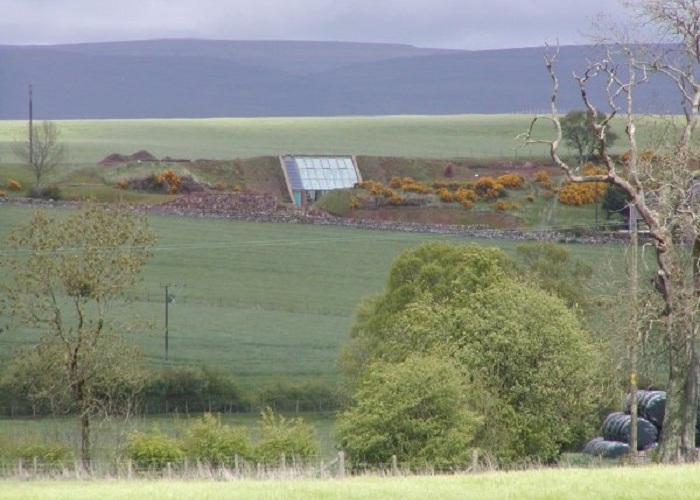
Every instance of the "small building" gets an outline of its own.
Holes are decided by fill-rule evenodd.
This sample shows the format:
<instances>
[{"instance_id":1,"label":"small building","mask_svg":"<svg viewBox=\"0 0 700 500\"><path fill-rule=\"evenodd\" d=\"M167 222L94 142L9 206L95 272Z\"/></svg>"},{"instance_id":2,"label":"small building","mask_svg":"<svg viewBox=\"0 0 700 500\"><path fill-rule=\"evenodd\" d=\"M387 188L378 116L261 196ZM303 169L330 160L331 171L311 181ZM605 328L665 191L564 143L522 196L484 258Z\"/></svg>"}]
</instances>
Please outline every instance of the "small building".
<instances>
[{"instance_id":1,"label":"small building","mask_svg":"<svg viewBox=\"0 0 700 500\"><path fill-rule=\"evenodd\" d=\"M290 155L280 155L280 162L284 175L289 195L295 206L304 206L317 200L327 192L332 190L352 188L356 183L361 182L361 176L354 156Z\"/></svg>"}]
</instances>

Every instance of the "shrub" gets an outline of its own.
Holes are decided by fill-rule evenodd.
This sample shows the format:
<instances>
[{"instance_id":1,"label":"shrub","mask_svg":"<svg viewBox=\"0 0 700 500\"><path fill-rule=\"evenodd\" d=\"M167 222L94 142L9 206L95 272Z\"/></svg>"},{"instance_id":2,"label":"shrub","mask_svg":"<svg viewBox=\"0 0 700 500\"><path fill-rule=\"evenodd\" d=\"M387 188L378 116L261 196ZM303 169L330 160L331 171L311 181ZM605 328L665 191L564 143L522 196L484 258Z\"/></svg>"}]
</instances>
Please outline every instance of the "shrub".
<instances>
[{"instance_id":1,"label":"shrub","mask_svg":"<svg viewBox=\"0 0 700 500\"><path fill-rule=\"evenodd\" d=\"M67 465L74 461L75 457L74 452L66 444L58 442L42 443L31 441L21 441L17 442L8 442L0 443L0 459L10 460L14 461L18 459L22 459L27 462L33 461L35 458L41 464L55 466L60 466Z\"/></svg>"},{"instance_id":2,"label":"shrub","mask_svg":"<svg viewBox=\"0 0 700 500\"><path fill-rule=\"evenodd\" d=\"M546 170L540 170L535 173L535 180L540 186L542 188L546 190L553 190L553 183Z\"/></svg>"},{"instance_id":3,"label":"shrub","mask_svg":"<svg viewBox=\"0 0 700 500\"><path fill-rule=\"evenodd\" d=\"M28 193L28 197L33 198L39 199L54 200L58 200L62 199L62 195L60 189L55 185L45 187L41 188L34 187L30 188Z\"/></svg>"},{"instance_id":4,"label":"shrub","mask_svg":"<svg viewBox=\"0 0 700 500\"><path fill-rule=\"evenodd\" d=\"M384 189L384 187L381 182L376 181L372 180L367 180L356 184L356 188L364 189L374 195L381 195Z\"/></svg>"},{"instance_id":5,"label":"shrub","mask_svg":"<svg viewBox=\"0 0 700 500\"><path fill-rule=\"evenodd\" d=\"M452 178L454 175L454 166L452 163L448 163L445 167L443 171L443 176L447 178Z\"/></svg>"},{"instance_id":6,"label":"shrub","mask_svg":"<svg viewBox=\"0 0 700 500\"><path fill-rule=\"evenodd\" d=\"M119 179L121 180L117 181L116 186L118 189L127 189L129 185L129 183L127 179Z\"/></svg>"},{"instance_id":7,"label":"shrub","mask_svg":"<svg viewBox=\"0 0 700 500\"><path fill-rule=\"evenodd\" d=\"M468 410L464 377L456 363L442 357L416 354L399 363L378 362L370 366L363 375L350 407L338 416L335 432L341 445L355 464L387 464L393 454L402 462L411 462L416 464L449 465L464 463L470 455L472 442L478 426L478 420L474 413Z\"/></svg>"},{"instance_id":8,"label":"shrub","mask_svg":"<svg viewBox=\"0 0 700 500\"><path fill-rule=\"evenodd\" d=\"M490 177L481 177L475 184L474 192L480 197L488 199L494 199L505 196L505 190L503 186L492 178Z\"/></svg>"},{"instance_id":9,"label":"shrub","mask_svg":"<svg viewBox=\"0 0 700 500\"><path fill-rule=\"evenodd\" d=\"M183 454L178 442L160 431L156 430L148 434L136 431L128 436L124 450L124 456L132 460L137 467L142 469L151 468L163 468L169 463L177 464L181 461Z\"/></svg>"},{"instance_id":10,"label":"shrub","mask_svg":"<svg viewBox=\"0 0 700 500\"><path fill-rule=\"evenodd\" d=\"M313 427L300 418L288 419L280 415L276 415L269 407L262 412L262 418L259 429L259 440L256 452L258 460L270 464L278 463L283 454L289 463L296 457L304 459L314 457L319 453L320 447Z\"/></svg>"},{"instance_id":11,"label":"shrub","mask_svg":"<svg viewBox=\"0 0 700 500\"><path fill-rule=\"evenodd\" d=\"M526 197L526 200L529 202L534 202L535 198L535 195L533 193L529 193Z\"/></svg>"},{"instance_id":12,"label":"shrub","mask_svg":"<svg viewBox=\"0 0 700 500\"><path fill-rule=\"evenodd\" d=\"M473 190L462 187L459 187L454 194L454 199L466 208L472 208L474 203L478 198L476 194Z\"/></svg>"},{"instance_id":13,"label":"shrub","mask_svg":"<svg viewBox=\"0 0 700 500\"><path fill-rule=\"evenodd\" d=\"M516 202L507 201L501 200L497 200L490 205L496 210L501 211L516 210L520 208L520 205Z\"/></svg>"},{"instance_id":14,"label":"shrub","mask_svg":"<svg viewBox=\"0 0 700 500\"><path fill-rule=\"evenodd\" d=\"M222 425L220 420L209 413L205 413L202 417L189 424L182 440L182 450L187 457L199 459L216 466L224 464L230 465L234 463L236 455L246 458L252 457L252 449L249 438L244 428L232 428L227 425Z\"/></svg>"},{"instance_id":15,"label":"shrub","mask_svg":"<svg viewBox=\"0 0 700 500\"><path fill-rule=\"evenodd\" d=\"M568 205L578 205L591 204L601 200L607 186L607 182L568 182L560 189L559 196L559 202ZM602 174L606 171L588 163L583 166L583 171L584 175L597 175Z\"/></svg>"},{"instance_id":16,"label":"shrub","mask_svg":"<svg viewBox=\"0 0 700 500\"><path fill-rule=\"evenodd\" d=\"M438 189L437 193L440 199L444 202L449 203L455 201L455 197L453 193L448 189L446 187L442 187Z\"/></svg>"},{"instance_id":17,"label":"shrub","mask_svg":"<svg viewBox=\"0 0 700 500\"><path fill-rule=\"evenodd\" d=\"M6 196L6 192L2 190L0 190L0 197L4 197Z\"/></svg>"},{"instance_id":18,"label":"shrub","mask_svg":"<svg viewBox=\"0 0 700 500\"><path fill-rule=\"evenodd\" d=\"M21 190L21 184L17 181L13 179L9 179L11 180L8 180L6 186L9 191L17 191Z\"/></svg>"},{"instance_id":19,"label":"shrub","mask_svg":"<svg viewBox=\"0 0 700 500\"><path fill-rule=\"evenodd\" d=\"M499 176L495 181L507 188L512 189L516 189L520 188L524 185L525 181L524 177L522 175L515 173L509 173L511 172Z\"/></svg>"}]
</instances>

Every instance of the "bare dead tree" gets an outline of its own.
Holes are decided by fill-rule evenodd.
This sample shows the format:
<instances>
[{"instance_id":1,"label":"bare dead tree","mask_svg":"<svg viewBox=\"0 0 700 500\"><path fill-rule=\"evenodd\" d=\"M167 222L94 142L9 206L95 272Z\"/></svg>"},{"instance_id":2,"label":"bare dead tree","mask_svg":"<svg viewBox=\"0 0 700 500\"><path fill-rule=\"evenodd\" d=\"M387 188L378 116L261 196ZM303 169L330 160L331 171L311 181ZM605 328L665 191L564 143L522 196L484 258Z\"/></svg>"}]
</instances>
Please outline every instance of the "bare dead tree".
<instances>
[{"instance_id":1,"label":"bare dead tree","mask_svg":"<svg viewBox=\"0 0 700 500\"><path fill-rule=\"evenodd\" d=\"M595 119L594 126L605 173L598 175L580 175L575 167L563 161L559 153L562 132L556 105L559 82L555 70L557 49L548 46L545 51L545 63L552 82L550 115L535 117L524 137L525 144L546 144L554 163L563 170L571 182L605 181L619 187L628 194L635 209L647 227L655 250L657 270L651 284L662 299L663 306L657 314L663 326L660 330L668 372L666 414L659 450L659 459L663 462L679 462L694 460L696 415L699 371L697 345L700 320L698 313L700 302L700 191L693 171L698 168L700 156L692 140L700 105L700 84L697 80L700 69L700 0L639 0L625 3L647 31L656 29L653 40L669 43L640 44L621 39L606 43L600 59L590 61L582 75L574 75L584 106ZM633 106L636 88L653 78L667 78L675 87L683 106L684 122L652 150L639 144L637 133L637 117ZM624 117L628 152L618 157L610 153L607 134L612 120L619 115ZM595 104L588 91L590 85L602 85L608 94L605 102ZM546 139L541 139L541 123L551 123L555 132Z\"/></svg>"},{"instance_id":2,"label":"bare dead tree","mask_svg":"<svg viewBox=\"0 0 700 500\"><path fill-rule=\"evenodd\" d=\"M60 140L60 129L53 121L43 121L37 126L31 127L31 137L26 140L14 142L11 147L13 152L27 167L34 174L36 181L35 188L41 189L43 179L59 165L66 161L68 152L66 147Z\"/></svg>"}]
</instances>

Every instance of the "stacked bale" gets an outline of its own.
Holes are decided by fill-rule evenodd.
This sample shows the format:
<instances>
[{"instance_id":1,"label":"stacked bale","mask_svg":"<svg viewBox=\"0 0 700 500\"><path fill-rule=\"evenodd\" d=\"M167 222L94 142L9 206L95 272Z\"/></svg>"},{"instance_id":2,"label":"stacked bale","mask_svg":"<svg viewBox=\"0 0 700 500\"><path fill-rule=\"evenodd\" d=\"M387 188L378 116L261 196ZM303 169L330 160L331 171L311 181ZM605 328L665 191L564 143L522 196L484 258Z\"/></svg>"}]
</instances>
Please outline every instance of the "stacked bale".
<instances>
[{"instance_id":1,"label":"stacked bale","mask_svg":"<svg viewBox=\"0 0 700 500\"><path fill-rule=\"evenodd\" d=\"M638 450L643 450L655 446L662 431L665 414L666 392L657 390L640 390L636 391L638 423L637 428ZM625 398L623 407L624 413L618 412L608 415L601 428L602 437L593 438L586 444L583 451L590 454L607 458L617 458L625 453L616 445L602 443L610 443L627 444L629 440L629 433L631 425L631 397L629 393ZM697 415L695 439L695 446L700 448L700 404L697 409Z\"/></svg>"},{"instance_id":2,"label":"stacked bale","mask_svg":"<svg viewBox=\"0 0 700 500\"><path fill-rule=\"evenodd\" d=\"M631 415L620 412L610 413L601 426L601 432L604 439L608 441L612 441L628 443L630 439L631 423ZM637 450L644 450L653 446L658 440L659 432L655 425L642 417L637 417Z\"/></svg>"},{"instance_id":3,"label":"stacked bale","mask_svg":"<svg viewBox=\"0 0 700 500\"><path fill-rule=\"evenodd\" d=\"M627 443L616 441L608 441L601 437L596 437L587 442L582 452L608 459L616 459L622 456L629 454L630 448Z\"/></svg>"},{"instance_id":4,"label":"stacked bale","mask_svg":"<svg viewBox=\"0 0 700 500\"><path fill-rule=\"evenodd\" d=\"M652 391L638 390L636 394L637 404L637 415L653 423L659 431L661 430L665 414L666 391ZM630 413L631 401L629 393L625 398L624 405L624 409L625 413Z\"/></svg>"}]
</instances>

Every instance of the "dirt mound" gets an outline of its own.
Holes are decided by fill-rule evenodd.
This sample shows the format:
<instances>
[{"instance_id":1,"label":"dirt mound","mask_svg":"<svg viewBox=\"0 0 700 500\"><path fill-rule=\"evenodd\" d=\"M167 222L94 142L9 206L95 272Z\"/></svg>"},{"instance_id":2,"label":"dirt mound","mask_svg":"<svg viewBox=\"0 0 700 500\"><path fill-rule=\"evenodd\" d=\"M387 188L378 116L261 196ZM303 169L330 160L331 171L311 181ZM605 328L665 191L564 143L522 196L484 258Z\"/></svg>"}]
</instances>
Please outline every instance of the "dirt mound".
<instances>
[{"instance_id":1,"label":"dirt mound","mask_svg":"<svg viewBox=\"0 0 700 500\"><path fill-rule=\"evenodd\" d=\"M158 159L146 150L141 150L129 155L124 155L116 153L112 153L99 162L100 165L107 166L123 163L136 162L158 162Z\"/></svg>"}]
</instances>

